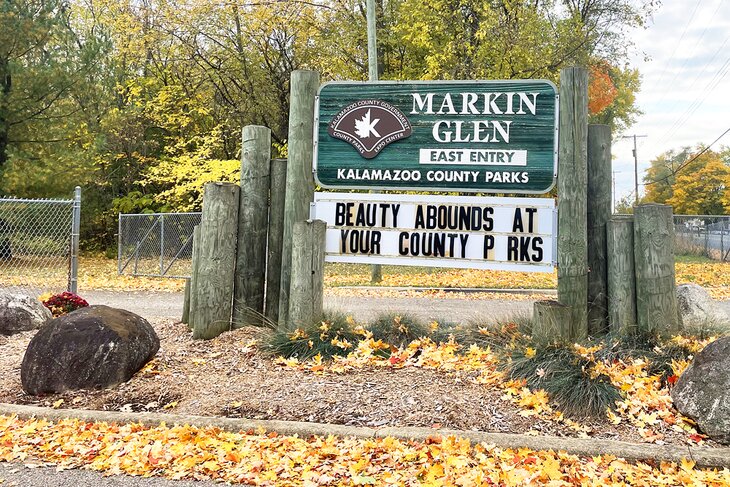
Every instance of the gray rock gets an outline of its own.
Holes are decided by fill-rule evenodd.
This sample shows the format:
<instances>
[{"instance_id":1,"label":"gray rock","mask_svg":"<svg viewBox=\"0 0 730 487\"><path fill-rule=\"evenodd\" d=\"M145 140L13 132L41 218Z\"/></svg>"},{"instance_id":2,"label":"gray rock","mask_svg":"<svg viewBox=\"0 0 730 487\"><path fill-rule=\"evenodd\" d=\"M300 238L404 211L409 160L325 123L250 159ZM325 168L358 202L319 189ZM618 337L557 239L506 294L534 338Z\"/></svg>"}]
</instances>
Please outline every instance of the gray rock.
<instances>
[{"instance_id":1,"label":"gray rock","mask_svg":"<svg viewBox=\"0 0 730 487\"><path fill-rule=\"evenodd\" d=\"M39 330L28 345L21 366L21 381L24 392L33 395L83 389L101 389L111 387L127 381L159 351L159 339L150 324L143 318L131 312L106 306L89 306L50 321Z\"/></svg>"},{"instance_id":2,"label":"gray rock","mask_svg":"<svg viewBox=\"0 0 730 487\"><path fill-rule=\"evenodd\" d=\"M677 301L678 311L683 324L688 324L699 323L708 321L715 322L728 320L728 318L716 305L706 289L699 285L691 283L677 286Z\"/></svg>"},{"instance_id":3,"label":"gray rock","mask_svg":"<svg viewBox=\"0 0 730 487\"><path fill-rule=\"evenodd\" d=\"M52 314L40 301L35 298L25 295L11 293L0 291L0 334L5 335L9 335L24 331L34 330L40 328L43 324L52 319Z\"/></svg>"},{"instance_id":4,"label":"gray rock","mask_svg":"<svg viewBox=\"0 0 730 487\"><path fill-rule=\"evenodd\" d=\"M671 396L675 406L680 413L696 421L701 430L715 440L725 444L730 444L730 337L723 337L711 343L697 354L689 366L680 377L671 392Z\"/></svg>"}]
</instances>

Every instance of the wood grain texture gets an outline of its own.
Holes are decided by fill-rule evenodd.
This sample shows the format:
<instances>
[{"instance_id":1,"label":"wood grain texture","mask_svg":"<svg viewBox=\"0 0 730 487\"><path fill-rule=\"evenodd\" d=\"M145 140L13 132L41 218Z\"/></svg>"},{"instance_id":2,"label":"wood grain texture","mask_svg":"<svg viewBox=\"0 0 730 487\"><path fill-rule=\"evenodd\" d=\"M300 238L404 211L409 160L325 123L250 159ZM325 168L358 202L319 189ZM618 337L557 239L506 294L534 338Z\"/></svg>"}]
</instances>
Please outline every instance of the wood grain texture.
<instances>
[{"instance_id":1,"label":"wood grain texture","mask_svg":"<svg viewBox=\"0 0 730 487\"><path fill-rule=\"evenodd\" d=\"M271 323L277 323L279 318L279 305L284 218L286 183L286 173L287 159L272 159L270 169L270 198L268 228L268 234L266 280L265 316Z\"/></svg>"},{"instance_id":2,"label":"wood grain texture","mask_svg":"<svg viewBox=\"0 0 730 487\"><path fill-rule=\"evenodd\" d=\"M194 313L192 312L196 307L198 298L197 293L198 289L197 285L198 279L199 258L197 256L199 252L200 238L200 225L195 225L193 231L192 263L191 275L190 296L188 319L187 323L190 330L194 329Z\"/></svg>"},{"instance_id":3,"label":"wood grain texture","mask_svg":"<svg viewBox=\"0 0 730 487\"><path fill-rule=\"evenodd\" d=\"M216 182L205 185L200 231L196 286L196 305L192 312L194 325L193 339L211 339L230 329L232 313L239 200L240 187L236 184Z\"/></svg>"},{"instance_id":4,"label":"wood grain texture","mask_svg":"<svg viewBox=\"0 0 730 487\"><path fill-rule=\"evenodd\" d=\"M571 332L571 311L570 307L556 301L550 300L536 301L533 306L533 321L532 336L536 343L545 345L555 343L561 343L566 342Z\"/></svg>"},{"instance_id":5,"label":"wood grain texture","mask_svg":"<svg viewBox=\"0 0 730 487\"><path fill-rule=\"evenodd\" d=\"M321 220L309 220L295 223L293 231L292 260L290 307L286 329L292 330L298 327L308 326L320 319L322 314L324 254L326 223Z\"/></svg>"},{"instance_id":6,"label":"wood grain texture","mask_svg":"<svg viewBox=\"0 0 730 487\"><path fill-rule=\"evenodd\" d=\"M607 222L607 235L608 267L607 271L608 282L608 308L610 328L613 333L632 334L637 332L636 321L636 277L634 263L634 225L633 216L614 216Z\"/></svg>"},{"instance_id":7,"label":"wood grain texture","mask_svg":"<svg viewBox=\"0 0 730 487\"><path fill-rule=\"evenodd\" d=\"M271 131L267 127L250 125L243 128L240 189L236 265L234 284L234 299L232 325L235 329L249 324L262 325L264 309L267 237L269 205L271 142Z\"/></svg>"},{"instance_id":8,"label":"wood grain texture","mask_svg":"<svg viewBox=\"0 0 730 487\"><path fill-rule=\"evenodd\" d=\"M185 279L184 295L183 308L181 320L182 323L187 324L189 321L190 299L190 291L191 281L190 277Z\"/></svg>"},{"instance_id":9,"label":"wood grain texture","mask_svg":"<svg viewBox=\"0 0 730 487\"><path fill-rule=\"evenodd\" d=\"M608 332L608 306L607 299L608 293L606 225L611 216L612 176L611 165L611 128L606 125L589 125L587 140L587 217L588 283L588 333L592 336L597 336Z\"/></svg>"},{"instance_id":10,"label":"wood grain texture","mask_svg":"<svg viewBox=\"0 0 730 487\"><path fill-rule=\"evenodd\" d=\"M637 316L637 327L640 332L654 332L664 335L673 335L680 331L680 325L677 309L674 252L674 231L672 207L668 205L650 204L643 204L636 207L634 213L634 233Z\"/></svg>"},{"instance_id":11,"label":"wood grain texture","mask_svg":"<svg viewBox=\"0 0 730 487\"><path fill-rule=\"evenodd\" d=\"M319 83L319 73L312 71L292 71L289 120L286 195L282 244L282 256L279 303L279 324L288 322L290 284L291 282L292 242L294 223L309 219L310 204L313 200L314 190L313 172L312 174L315 99Z\"/></svg>"},{"instance_id":12,"label":"wood grain texture","mask_svg":"<svg viewBox=\"0 0 730 487\"><path fill-rule=\"evenodd\" d=\"M588 336L587 310L588 288L587 237L587 98L588 74L586 69L574 67L561 70L560 99L560 116L558 186L558 300L571 308L571 339L579 340Z\"/></svg>"}]
</instances>

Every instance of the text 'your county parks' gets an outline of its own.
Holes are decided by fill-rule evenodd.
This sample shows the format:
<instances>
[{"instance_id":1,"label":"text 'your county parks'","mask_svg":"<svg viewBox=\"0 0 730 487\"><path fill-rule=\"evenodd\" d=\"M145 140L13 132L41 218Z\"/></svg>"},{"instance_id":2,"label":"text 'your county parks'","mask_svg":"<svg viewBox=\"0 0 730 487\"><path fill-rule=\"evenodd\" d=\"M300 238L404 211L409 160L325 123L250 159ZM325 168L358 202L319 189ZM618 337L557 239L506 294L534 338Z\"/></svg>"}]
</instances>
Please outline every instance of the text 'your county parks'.
<instances>
[{"instance_id":1,"label":"text 'your county parks'","mask_svg":"<svg viewBox=\"0 0 730 487\"><path fill-rule=\"evenodd\" d=\"M498 218L497 212L504 214L506 209L480 205L454 204L430 204L406 205L400 203L372 202L374 203L340 201L335 203L332 225L338 230L338 250L340 254L380 255L390 253L401 256L489 260L501 260L509 262L542 262L546 259L545 240L539 233L538 207L523 207L509 208L510 219ZM409 211L401 211L404 205Z\"/></svg>"}]
</instances>

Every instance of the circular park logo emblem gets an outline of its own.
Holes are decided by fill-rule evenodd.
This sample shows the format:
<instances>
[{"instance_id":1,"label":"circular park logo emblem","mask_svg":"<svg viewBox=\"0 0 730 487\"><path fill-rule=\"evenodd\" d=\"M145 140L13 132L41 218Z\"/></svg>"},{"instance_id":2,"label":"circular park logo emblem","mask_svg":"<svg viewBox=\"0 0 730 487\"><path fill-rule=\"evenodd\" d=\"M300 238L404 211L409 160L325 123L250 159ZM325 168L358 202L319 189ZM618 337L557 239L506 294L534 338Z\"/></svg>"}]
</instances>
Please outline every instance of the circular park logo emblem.
<instances>
[{"instance_id":1,"label":"circular park logo emblem","mask_svg":"<svg viewBox=\"0 0 730 487\"><path fill-rule=\"evenodd\" d=\"M408 119L398 108L387 102L380 100L370 99L356 101L343 109L334 116L328 127L328 132L330 136L344 141L352 145L365 159L371 159L377 156L387 145L410 136L412 132L412 126Z\"/></svg>"}]
</instances>

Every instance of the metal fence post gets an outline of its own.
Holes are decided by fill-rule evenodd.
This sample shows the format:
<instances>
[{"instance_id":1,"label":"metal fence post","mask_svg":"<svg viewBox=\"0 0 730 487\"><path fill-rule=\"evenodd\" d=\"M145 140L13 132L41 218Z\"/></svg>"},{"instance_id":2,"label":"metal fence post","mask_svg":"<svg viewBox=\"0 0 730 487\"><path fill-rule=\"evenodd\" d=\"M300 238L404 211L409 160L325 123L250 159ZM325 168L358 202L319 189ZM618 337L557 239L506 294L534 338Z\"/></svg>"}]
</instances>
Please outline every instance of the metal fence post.
<instances>
[{"instance_id":1,"label":"metal fence post","mask_svg":"<svg viewBox=\"0 0 730 487\"><path fill-rule=\"evenodd\" d=\"M74 196L72 212L71 246L70 265L70 272L69 277L68 290L73 293L77 293L78 287L78 262L79 248L80 226L81 196L81 187L77 186L74 192Z\"/></svg>"},{"instance_id":2,"label":"metal fence post","mask_svg":"<svg viewBox=\"0 0 730 487\"><path fill-rule=\"evenodd\" d=\"M164 244L165 238L164 231L164 215L160 215L160 274L163 277L165 272L164 269Z\"/></svg>"},{"instance_id":3,"label":"metal fence post","mask_svg":"<svg viewBox=\"0 0 730 487\"><path fill-rule=\"evenodd\" d=\"M118 253L118 275L122 275L123 270L122 265L122 244L123 246L122 239L122 230L123 226L122 222L123 214L120 213L118 219L118 250L117 255Z\"/></svg>"}]
</instances>

